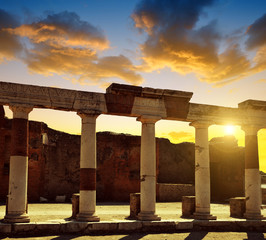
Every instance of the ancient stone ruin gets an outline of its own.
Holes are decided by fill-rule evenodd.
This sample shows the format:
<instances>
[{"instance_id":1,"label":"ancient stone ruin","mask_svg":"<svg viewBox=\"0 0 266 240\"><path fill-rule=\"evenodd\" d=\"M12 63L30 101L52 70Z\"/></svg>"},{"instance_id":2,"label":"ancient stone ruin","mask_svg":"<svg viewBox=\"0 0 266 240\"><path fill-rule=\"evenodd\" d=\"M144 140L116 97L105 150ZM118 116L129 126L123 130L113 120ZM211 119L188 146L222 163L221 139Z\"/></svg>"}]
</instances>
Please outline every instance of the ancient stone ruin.
<instances>
[{"instance_id":1,"label":"ancient stone ruin","mask_svg":"<svg viewBox=\"0 0 266 240\"><path fill-rule=\"evenodd\" d=\"M97 117L101 114L107 114L134 117L142 123L140 158L140 178L141 208L137 218L141 220L160 220L160 216L156 215L155 205L156 201L156 180L157 176L156 165L156 154L155 123L162 119L167 119L190 122L191 126L195 127L195 206L194 219L215 219L210 210L210 170L208 132L208 127L213 124L225 124L230 123L241 126L246 135L245 150L245 181L246 211L244 216L249 219L262 219L260 207L261 201L257 133L259 129L266 127L266 101L248 100L239 104L238 108L231 108L189 103L193 93L168 90L137 87L117 84L113 84L107 89L105 94L100 93L76 91L61 89L0 82L0 104L9 106L13 113L12 125L11 129L10 146L9 186L7 202L7 208L5 222L29 222L30 216L27 212L28 158L28 151L29 127L28 116L33 108L45 108L77 112L82 121L80 160L79 213L76 220L85 221L100 221L95 213L96 199L96 136L95 126ZM47 135L43 134L41 140L44 146L48 143Z\"/></svg>"}]
</instances>

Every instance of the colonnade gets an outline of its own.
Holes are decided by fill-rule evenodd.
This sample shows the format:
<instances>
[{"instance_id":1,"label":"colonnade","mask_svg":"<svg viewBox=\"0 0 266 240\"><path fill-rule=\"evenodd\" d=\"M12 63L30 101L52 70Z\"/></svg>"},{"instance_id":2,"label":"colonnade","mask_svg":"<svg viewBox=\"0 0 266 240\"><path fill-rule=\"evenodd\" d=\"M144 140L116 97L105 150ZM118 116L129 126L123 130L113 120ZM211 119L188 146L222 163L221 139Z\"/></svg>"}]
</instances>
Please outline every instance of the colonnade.
<instances>
[{"instance_id":1,"label":"colonnade","mask_svg":"<svg viewBox=\"0 0 266 240\"><path fill-rule=\"evenodd\" d=\"M5 221L15 223L30 221L27 211L27 190L28 168L28 115L33 107L24 106L9 106L13 112L12 131L12 139L10 163L10 170L9 189ZM95 222L101 220L96 215L96 120L100 114L96 112L81 112L77 114L81 117L82 122L81 141L80 168L80 207L77 219L79 221ZM136 119L142 123L140 176L141 188L141 209L138 216L140 220L150 220L148 221L160 220L160 217L156 215L156 153L155 130L155 123L162 118L158 116L142 115ZM209 156L208 127L212 124L207 121L196 121L189 124L195 128L195 185L196 207L194 215L195 219L217 219L211 214L210 207L210 169ZM261 219L262 217L260 208L261 204L260 178L259 167L257 133L260 126L243 126L242 128L245 132L246 149L245 154L245 180L246 210L245 217L248 219Z\"/></svg>"}]
</instances>

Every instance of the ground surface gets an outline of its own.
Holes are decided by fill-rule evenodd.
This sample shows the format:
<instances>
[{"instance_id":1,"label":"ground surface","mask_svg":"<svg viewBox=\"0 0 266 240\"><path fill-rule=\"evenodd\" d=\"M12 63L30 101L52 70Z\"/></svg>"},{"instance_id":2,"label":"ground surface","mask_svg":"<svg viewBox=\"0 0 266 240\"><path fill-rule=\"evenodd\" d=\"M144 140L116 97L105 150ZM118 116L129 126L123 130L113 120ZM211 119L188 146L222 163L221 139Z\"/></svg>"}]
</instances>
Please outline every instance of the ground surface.
<instances>
[{"instance_id":1,"label":"ground surface","mask_svg":"<svg viewBox=\"0 0 266 240\"><path fill-rule=\"evenodd\" d=\"M225 240L261 240L266 238L266 234L260 233L248 233L242 232L238 233L230 232L193 232L191 233L185 233L163 234L140 234L120 235L116 235L94 236L84 236L70 235L52 236L23 238L23 239L28 240L83 240L87 239L98 240L210 240L214 239L216 240L220 239ZM7 239L18 240L22 238L0 238L0 239L7 240Z\"/></svg>"},{"instance_id":2,"label":"ground surface","mask_svg":"<svg viewBox=\"0 0 266 240\"><path fill-rule=\"evenodd\" d=\"M42 203L40 204L29 204L28 209L28 213L31 219L31 222L38 222L64 220L72 215L72 206L70 203L60 204L59 203L49 204ZM96 209L96 214L100 217L101 221L120 221L124 219L129 216L130 210L129 204L125 203L98 203ZM172 202L170 203L156 203L156 212L163 220L167 220L184 221L184 219L180 218L182 214L182 209L181 202ZM229 217L230 213L229 204L211 204L211 210L212 214L217 216L220 220L224 219L229 220L236 220ZM5 212L5 206L1 204L0 209L0 219L4 218ZM266 210L263 210L265 216L266 214Z\"/></svg>"},{"instance_id":3,"label":"ground surface","mask_svg":"<svg viewBox=\"0 0 266 240\"><path fill-rule=\"evenodd\" d=\"M157 240L162 240L166 239L172 240L176 239L197 240L221 239L226 240L237 239L252 239L257 240L266 239L266 234L262 233L236 232L187 232L189 233L157 234L150 234L140 233L116 235L92 236L66 235L35 237L24 237L23 239L34 240L46 240L50 239L57 240L81 240L86 239L101 240L105 240L109 239L114 240L150 240L148 239ZM69 203L59 204L53 203L55 204L29 204L29 215L31 219L31 222L59 222L70 217L72 213L72 205ZM98 215L102 221L120 222L125 220L125 219L129 214L129 205L125 203L99 203L96 210ZM164 220L172 220L181 222L184 221L194 221L192 220L184 219L180 217L182 211L180 202L176 203L157 203L156 208L157 214ZM245 219L240 219L230 218L230 210L228 204L211 204L211 213L216 216L218 220L233 221L237 220L246 221ZM5 205L0 205L0 220L5 216ZM0 239L21 239L23 238L13 238L1 237L0 234ZM266 217L266 209L262 209L262 214Z\"/></svg>"}]
</instances>

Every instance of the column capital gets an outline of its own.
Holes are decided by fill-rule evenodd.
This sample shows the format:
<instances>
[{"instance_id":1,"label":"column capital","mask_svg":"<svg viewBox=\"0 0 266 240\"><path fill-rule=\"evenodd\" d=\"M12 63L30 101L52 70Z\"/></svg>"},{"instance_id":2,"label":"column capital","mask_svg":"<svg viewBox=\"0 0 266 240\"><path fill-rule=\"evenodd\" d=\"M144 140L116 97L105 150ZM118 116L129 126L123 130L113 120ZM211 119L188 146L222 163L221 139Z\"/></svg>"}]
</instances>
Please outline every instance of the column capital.
<instances>
[{"instance_id":1,"label":"column capital","mask_svg":"<svg viewBox=\"0 0 266 240\"><path fill-rule=\"evenodd\" d=\"M14 104L10 105L9 106L10 109L13 113L13 118L17 118L28 119L28 114L33 110L33 106L29 105L20 104L12 105Z\"/></svg>"},{"instance_id":2,"label":"column capital","mask_svg":"<svg viewBox=\"0 0 266 240\"><path fill-rule=\"evenodd\" d=\"M155 123L160 120L161 120L161 117L160 116L148 115L142 115L138 117L137 120L138 121L142 122L143 123Z\"/></svg>"},{"instance_id":3,"label":"column capital","mask_svg":"<svg viewBox=\"0 0 266 240\"><path fill-rule=\"evenodd\" d=\"M251 124L247 124L249 125L242 125L241 128L245 133L246 137L248 135L257 135L257 133L260 129L264 128L262 126L253 124L253 125Z\"/></svg>"},{"instance_id":4,"label":"column capital","mask_svg":"<svg viewBox=\"0 0 266 240\"><path fill-rule=\"evenodd\" d=\"M201 120L197 121L194 121L189 124L189 125L194 127L197 128L207 128L211 125L214 124L210 121Z\"/></svg>"},{"instance_id":5,"label":"column capital","mask_svg":"<svg viewBox=\"0 0 266 240\"><path fill-rule=\"evenodd\" d=\"M93 110L88 110L84 111L78 111L77 114L78 115L82 118L82 122L87 123L88 123L92 121L94 122L96 119L101 113L101 112Z\"/></svg>"}]
</instances>

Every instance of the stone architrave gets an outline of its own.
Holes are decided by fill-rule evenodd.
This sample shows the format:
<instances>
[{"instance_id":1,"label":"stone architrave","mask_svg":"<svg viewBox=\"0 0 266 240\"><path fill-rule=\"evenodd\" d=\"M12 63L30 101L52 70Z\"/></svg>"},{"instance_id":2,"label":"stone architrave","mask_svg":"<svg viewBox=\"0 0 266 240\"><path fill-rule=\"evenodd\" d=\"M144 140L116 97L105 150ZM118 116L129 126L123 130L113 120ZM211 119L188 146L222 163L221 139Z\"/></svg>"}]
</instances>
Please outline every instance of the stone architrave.
<instances>
[{"instance_id":1,"label":"stone architrave","mask_svg":"<svg viewBox=\"0 0 266 240\"><path fill-rule=\"evenodd\" d=\"M246 209L244 217L248 219L262 219L263 217L261 214L261 178L259 170L259 163L258 146L257 133L261 127L258 126L250 125L241 126L243 131L244 129L245 135L245 189L246 205Z\"/></svg>"},{"instance_id":2,"label":"stone architrave","mask_svg":"<svg viewBox=\"0 0 266 240\"><path fill-rule=\"evenodd\" d=\"M161 117L149 116L141 116L136 120L141 121L142 125L141 146L141 162L140 166L141 190L141 195L140 212L138 215L139 220L150 221L157 221L162 219L156 215L156 172L156 149L155 128L155 124Z\"/></svg>"},{"instance_id":3,"label":"stone architrave","mask_svg":"<svg viewBox=\"0 0 266 240\"><path fill-rule=\"evenodd\" d=\"M95 113L77 113L82 119L81 143L80 162L80 189L79 208L79 212L77 216L77 220L80 221L93 222L97 222L101 219L95 215L96 209L96 118L100 115Z\"/></svg>"},{"instance_id":4,"label":"stone architrave","mask_svg":"<svg viewBox=\"0 0 266 240\"><path fill-rule=\"evenodd\" d=\"M27 212L27 196L28 174L28 115L32 109L31 107L22 105L23 106L9 106L13 113L11 143L10 169L9 182L9 190L7 198L7 209L4 221L11 223L18 223L31 222Z\"/></svg>"},{"instance_id":5,"label":"stone architrave","mask_svg":"<svg viewBox=\"0 0 266 240\"><path fill-rule=\"evenodd\" d=\"M189 124L195 128L195 198L196 196L195 203L195 208L194 219L202 219L215 220L217 217L210 214L210 172L209 151L208 132L208 128L211 124L210 122L200 121L196 121Z\"/></svg>"}]
</instances>

